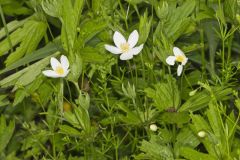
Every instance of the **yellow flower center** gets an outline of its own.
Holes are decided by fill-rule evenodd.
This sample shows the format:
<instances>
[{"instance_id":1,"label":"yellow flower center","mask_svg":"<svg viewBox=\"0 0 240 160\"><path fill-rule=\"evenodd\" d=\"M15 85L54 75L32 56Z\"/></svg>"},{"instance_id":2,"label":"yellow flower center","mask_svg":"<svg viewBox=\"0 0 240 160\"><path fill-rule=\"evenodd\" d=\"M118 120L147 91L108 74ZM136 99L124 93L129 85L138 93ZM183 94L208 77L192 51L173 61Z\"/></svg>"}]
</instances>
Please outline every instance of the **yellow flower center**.
<instances>
[{"instance_id":1,"label":"yellow flower center","mask_svg":"<svg viewBox=\"0 0 240 160\"><path fill-rule=\"evenodd\" d=\"M64 74L64 70L62 66L58 66L55 71L57 74L62 75Z\"/></svg>"},{"instance_id":2,"label":"yellow flower center","mask_svg":"<svg viewBox=\"0 0 240 160\"><path fill-rule=\"evenodd\" d=\"M128 52L130 48L129 44L128 43L124 43L120 45L120 47L123 53Z\"/></svg>"},{"instance_id":3,"label":"yellow flower center","mask_svg":"<svg viewBox=\"0 0 240 160\"><path fill-rule=\"evenodd\" d=\"M183 62L185 59L185 57L181 55L177 55L179 56L176 56L176 61L179 62Z\"/></svg>"}]
</instances>

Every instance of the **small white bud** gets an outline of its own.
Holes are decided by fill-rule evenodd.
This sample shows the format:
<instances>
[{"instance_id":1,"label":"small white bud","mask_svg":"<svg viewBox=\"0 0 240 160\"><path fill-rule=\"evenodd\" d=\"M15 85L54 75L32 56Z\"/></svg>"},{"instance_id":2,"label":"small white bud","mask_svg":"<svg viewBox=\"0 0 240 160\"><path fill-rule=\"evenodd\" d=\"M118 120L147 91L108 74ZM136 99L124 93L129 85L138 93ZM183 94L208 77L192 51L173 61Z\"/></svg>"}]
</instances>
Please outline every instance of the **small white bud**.
<instances>
[{"instance_id":1,"label":"small white bud","mask_svg":"<svg viewBox=\"0 0 240 160\"><path fill-rule=\"evenodd\" d=\"M158 128L156 124L151 124L150 126L150 130L154 132L157 131Z\"/></svg>"},{"instance_id":2,"label":"small white bud","mask_svg":"<svg viewBox=\"0 0 240 160\"><path fill-rule=\"evenodd\" d=\"M204 138L206 136L206 132L204 131L200 131L199 130L198 135L200 138Z\"/></svg>"}]
</instances>

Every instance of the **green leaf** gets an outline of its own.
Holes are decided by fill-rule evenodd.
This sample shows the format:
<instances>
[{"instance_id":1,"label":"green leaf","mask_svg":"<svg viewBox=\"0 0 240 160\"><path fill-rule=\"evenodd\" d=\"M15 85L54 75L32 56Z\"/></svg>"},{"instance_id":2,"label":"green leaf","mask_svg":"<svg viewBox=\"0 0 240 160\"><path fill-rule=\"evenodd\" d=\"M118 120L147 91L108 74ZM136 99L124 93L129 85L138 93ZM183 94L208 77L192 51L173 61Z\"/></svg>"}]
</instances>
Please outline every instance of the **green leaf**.
<instances>
[{"instance_id":1,"label":"green leaf","mask_svg":"<svg viewBox=\"0 0 240 160\"><path fill-rule=\"evenodd\" d=\"M223 6L223 10L225 15L233 21L235 20L235 18L237 10L238 5L237 4L237 0L225 0Z\"/></svg>"},{"instance_id":2,"label":"green leaf","mask_svg":"<svg viewBox=\"0 0 240 160\"><path fill-rule=\"evenodd\" d=\"M184 157L185 158L192 160L216 160L216 158L208 154L202 153L195 150L191 148L186 147L182 147L180 150L180 155Z\"/></svg>"},{"instance_id":3,"label":"green leaf","mask_svg":"<svg viewBox=\"0 0 240 160\"><path fill-rule=\"evenodd\" d=\"M10 104L10 101L7 99L8 95L0 95L0 106L2 107Z\"/></svg>"},{"instance_id":4,"label":"green leaf","mask_svg":"<svg viewBox=\"0 0 240 160\"><path fill-rule=\"evenodd\" d=\"M32 10L26 7L22 6L20 6L22 5L16 2L12 3L8 5L4 5L3 7L3 10L6 15L14 16L15 15L28 15L32 13Z\"/></svg>"},{"instance_id":5,"label":"green leaf","mask_svg":"<svg viewBox=\"0 0 240 160\"><path fill-rule=\"evenodd\" d=\"M11 33L9 37L11 41L12 46L15 46L24 39L25 35L23 28L20 28L16 30L12 33ZM11 45L10 47L9 42L7 38L6 38L0 42L0 56L7 54L8 52L11 48Z\"/></svg>"},{"instance_id":6,"label":"green leaf","mask_svg":"<svg viewBox=\"0 0 240 160\"><path fill-rule=\"evenodd\" d=\"M176 84L176 80L171 77L167 77L167 82L162 82L155 85L154 84L154 89L151 88L147 88L144 90L149 98L152 98L154 102L154 106L156 106L160 112L169 108L175 107L173 108L177 109L180 103L180 97L178 88Z\"/></svg>"},{"instance_id":7,"label":"green leaf","mask_svg":"<svg viewBox=\"0 0 240 160\"><path fill-rule=\"evenodd\" d=\"M29 95L33 94L33 92L37 90L41 84L43 80L41 79L43 78L39 78L35 80L25 88L20 88L20 89L16 91L14 100L13 105L14 106L15 106L21 102L22 102L24 98L29 96Z\"/></svg>"},{"instance_id":8,"label":"green leaf","mask_svg":"<svg viewBox=\"0 0 240 160\"><path fill-rule=\"evenodd\" d=\"M177 142L176 143L180 146L178 147L185 146L186 146L194 148L198 146L200 142L199 141L198 139L190 129L191 128L185 127L183 128L182 128L180 132L178 134L176 140L177 138Z\"/></svg>"},{"instance_id":9,"label":"green leaf","mask_svg":"<svg viewBox=\"0 0 240 160\"><path fill-rule=\"evenodd\" d=\"M169 147L162 145L159 144L153 141L147 142L149 141L143 140L141 144L140 149L141 151L145 152L146 156L150 159L159 160L174 160L173 154L170 149Z\"/></svg>"},{"instance_id":10,"label":"green leaf","mask_svg":"<svg viewBox=\"0 0 240 160\"><path fill-rule=\"evenodd\" d=\"M77 42L76 46L77 45L81 47L91 39L106 28L108 24L107 25L107 21L102 18L97 18L93 20L92 19L88 19L83 22L80 26L80 31Z\"/></svg>"},{"instance_id":11,"label":"green leaf","mask_svg":"<svg viewBox=\"0 0 240 160\"><path fill-rule=\"evenodd\" d=\"M71 70L68 76L67 75L67 79L73 82L78 82L78 80L82 72L82 68L83 64L82 58L80 56L78 52L75 54L70 54L69 59L70 66L70 70Z\"/></svg>"},{"instance_id":12,"label":"green leaf","mask_svg":"<svg viewBox=\"0 0 240 160\"><path fill-rule=\"evenodd\" d=\"M122 121L129 124L137 125L141 124L141 120L139 116L136 111L133 111L129 109L126 105L122 103L118 103L117 105L119 108L120 109L126 113L127 115L125 116L119 115L118 119L119 117L121 120Z\"/></svg>"},{"instance_id":13,"label":"green leaf","mask_svg":"<svg viewBox=\"0 0 240 160\"><path fill-rule=\"evenodd\" d=\"M138 44L142 44L146 42L148 38L150 32L152 21L152 17L149 18L148 16L148 12L146 11L145 11L143 16L140 17L139 30L139 35L140 35Z\"/></svg>"},{"instance_id":14,"label":"green leaf","mask_svg":"<svg viewBox=\"0 0 240 160\"><path fill-rule=\"evenodd\" d=\"M91 130L90 119L88 112L89 111L81 106L77 107L74 107L74 113L79 124L86 133L90 133Z\"/></svg>"},{"instance_id":15,"label":"green leaf","mask_svg":"<svg viewBox=\"0 0 240 160\"><path fill-rule=\"evenodd\" d=\"M183 32L188 27L187 25L190 21L189 17L188 19L187 17L192 13L194 9L196 4L195 0L188 0L183 3L185 4L183 4L175 9L175 7L172 11L166 23L163 28L168 38L172 39L173 43Z\"/></svg>"},{"instance_id":16,"label":"green leaf","mask_svg":"<svg viewBox=\"0 0 240 160\"><path fill-rule=\"evenodd\" d=\"M52 56L49 56L39 61L24 69L7 77L0 81L0 86L2 86L4 88L14 85L14 87L13 91L17 89L20 85L20 87L25 86L29 84L36 79L36 78L49 63ZM59 53L60 52L56 52L55 55L58 55Z\"/></svg>"},{"instance_id":17,"label":"green leaf","mask_svg":"<svg viewBox=\"0 0 240 160\"><path fill-rule=\"evenodd\" d=\"M37 47L40 41L43 37L46 31L47 27L46 23L44 22L32 20L29 20L24 24L23 31L26 35L25 34L24 38L20 44L20 45L14 52L10 54L5 62L6 64L6 66L8 66L13 63L17 60L24 56L26 54L28 54L34 51Z\"/></svg>"},{"instance_id":18,"label":"green leaf","mask_svg":"<svg viewBox=\"0 0 240 160\"><path fill-rule=\"evenodd\" d=\"M206 35L207 40L209 48L210 60L210 71L214 76L215 72L215 59L217 47L219 43L220 40L216 32L217 31L219 30L219 27L217 22L215 21L205 21L203 22L202 23L202 24L204 32ZM213 27L208 27L211 26Z\"/></svg>"},{"instance_id":19,"label":"green leaf","mask_svg":"<svg viewBox=\"0 0 240 160\"><path fill-rule=\"evenodd\" d=\"M222 122L222 119L218 109L216 108L221 108L217 105L213 103L215 102L210 102L209 104L209 108L206 113L211 127L215 136L219 139L223 138L224 136L224 132L223 134L224 129L221 122Z\"/></svg>"},{"instance_id":20,"label":"green leaf","mask_svg":"<svg viewBox=\"0 0 240 160\"><path fill-rule=\"evenodd\" d=\"M191 114L192 121L193 125L191 125L191 127L195 134L196 135L199 133L197 132L203 131L207 133L207 134L212 133L211 127L210 126L208 122L203 116L195 114ZM212 140L210 141L211 140L207 137L204 138L199 138L200 142L201 141L208 152L209 154L214 155L215 155L215 150L212 146L216 144L212 144Z\"/></svg>"},{"instance_id":21,"label":"green leaf","mask_svg":"<svg viewBox=\"0 0 240 160\"><path fill-rule=\"evenodd\" d=\"M76 40L77 34L77 26L78 26L81 15L82 9L84 4L84 0L78 0L73 4L72 5L72 1L67 0L63 0L61 19L60 19L62 22L61 39L63 44L63 48L71 53L73 51L73 47Z\"/></svg>"},{"instance_id":22,"label":"green leaf","mask_svg":"<svg viewBox=\"0 0 240 160\"><path fill-rule=\"evenodd\" d=\"M34 61L39 60L48 56L52 55L56 52L58 51L62 51L62 47L60 45L60 41L57 39L56 41L48 43L46 46L33 52L30 54L22 58L10 65L4 69L0 71L0 74L2 74L14 69L18 68L19 67L27 64Z\"/></svg>"},{"instance_id":23,"label":"green leaf","mask_svg":"<svg viewBox=\"0 0 240 160\"><path fill-rule=\"evenodd\" d=\"M0 152L4 152L3 151L6 147L10 140L13 134L15 128L15 124L14 120L10 121L8 125L6 124L6 120L4 116L2 114L0 121Z\"/></svg>"},{"instance_id":24,"label":"green leaf","mask_svg":"<svg viewBox=\"0 0 240 160\"><path fill-rule=\"evenodd\" d=\"M7 26L8 32L10 33L22 26L26 21L28 18L25 19L20 21L16 20L14 20L8 23ZM6 36L7 36L5 29L6 28L2 28L0 31L0 39L1 39Z\"/></svg>"},{"instance_id":25,"label":"green leaf","mask_svg":"<svg viewBox=\"0 0 240 160\"><path fill-rule=\"evenodd\" d=\"M160 115L160 119L161 121L166 123L169 124L176 124L181 125L185 123L188 123L190 121L190 117L188 113L186 112L165 112Z\"/></svg>"},{"instance_id":26,"label":"green leaf","mask_svg":"<svg viewBox=\"0 0 240 160\"><path fill-rule=\"evenodd\" d=\"M207 106L208 104L214 97L211 97L211 94L206 90L204 90L200 92L195 94L195 95L191 97L180 107L179 111L196 111L201 109ZM231 88L221 87L212 87L212 90L217 100L224 100L229 98L229 94L233 93Z\"/></svg>"},{"instance_id":27,"label":"green leaf","mask_svg":"<svg viewBox=\"0 0 240 160\"><path fill-rule=\"evenodd\" d=\"M198 139L194 134L188 127L183 127L185 128L182 128L178 134L176 140L177 138L177 142L174 145L174 152L177 158L178 156L179 158L180 151L182 147L191 147L193 149L199 145L200 143L200 141Z\"/></svg>"},{"instance_id":28,"label":"green leaf","mask_svg":"<svg viewBox=\"0 0 240 160\"><path fill-rule=\"evenodd\" d=\"M72 136L81 136L82 135L80 131L74 128L67 125L61 125L59 126L60 130L60 134L61 133Z\"/></svg>"},{"instance_id":29,"label":"green leaf","mask_svg":"<svg viewBox=\"0 0 240 160\"><path fill-rule=\"evenodd\" d=\"M45 12L49 15L53 17L56 17L60 18L62 10L63 0L43 0L42 3L42 7Z\"/></svg>"},{"instance_id":30,"label":"green leaf","mask_svg":"<svg viewBox=\"0 0 240 160\"><path fill-rule=\"evenodd\" d=\"M100 53L98 48L88 47L86 47L82 49L81 52L81 56L84 62L89 63L104 63L109 57L105 55Z\"/></svg>"}]
</instances>

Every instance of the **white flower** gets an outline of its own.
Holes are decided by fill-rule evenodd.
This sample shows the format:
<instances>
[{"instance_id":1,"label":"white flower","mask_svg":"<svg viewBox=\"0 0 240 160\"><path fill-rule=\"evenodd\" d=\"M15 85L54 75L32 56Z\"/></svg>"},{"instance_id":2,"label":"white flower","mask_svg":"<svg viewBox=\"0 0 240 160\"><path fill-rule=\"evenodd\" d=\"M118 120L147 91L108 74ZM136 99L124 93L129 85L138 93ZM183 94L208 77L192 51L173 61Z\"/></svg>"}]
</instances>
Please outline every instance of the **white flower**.
<instances>
[{"instance_id":1,"label":"white flower","mask_svg":"<svg viewBox=\"0 0 240 160\"><path fill-rule=\"evenodd\" d=\"M67 75L69 72L69 62L66 56L62 55L60 58L60 63L56 58L52 57L50 61L51 65L51 66L53 70L46 70L42 72L45 76L55 78L63 77L67 76Z\"/></svg>"},{"instance_id":2,"label":"white flower","mask_svg":"<svg viewBox=\"0 0 240 160\"><path fill-rule=\"evenodd\" d=\"M204 131L200 131L199 130L198 135L200 138L204 138L206 136L206 132Z\"/></svg>"},{"instance_id":3,"label":"white flower","mask_svg":"<svg viewBox=\"0 0 240 160\"><path fill-rule=\"evenodd\" d=\"M156 124L151 124L150 126L150 130L154 132L157 131L158 128Z\"/></svg>"},{"instance_id":4,"label":"white flower","mask_svg":"<svg viewBox=\"0 0 240 160\"><path fill-rule=\"evenodd\" d=\"M143 44L142 44L139 46L135 47L135 46L137 43L139 38L139 34L138 34L137 30L134 30L129 36L128 40L125 39L122 34L116 31L113 36L113 40L116 46L117 47L110 45L105 44L105 49L114 54L121 54L120 59L123 60L128 60L133 58L133 55L136 55L140 53L143 48Z\"/></svg>"},{"instance_id":5,"label":"white flower","mask_svg":"<svg viewBox=\"0 0 240 160\"><path fill-rule=\"evenodd\" d=\"M166 59L166 63L170 65L174 65L176 61L181 63L182 64L178 65L177 71L177 75L180 76L182 72L183 68L183 66L187 63L188 59L185 55L178 47L174 47L173 50L174 56L170 56Z\"/></svg>"}]
</instances>

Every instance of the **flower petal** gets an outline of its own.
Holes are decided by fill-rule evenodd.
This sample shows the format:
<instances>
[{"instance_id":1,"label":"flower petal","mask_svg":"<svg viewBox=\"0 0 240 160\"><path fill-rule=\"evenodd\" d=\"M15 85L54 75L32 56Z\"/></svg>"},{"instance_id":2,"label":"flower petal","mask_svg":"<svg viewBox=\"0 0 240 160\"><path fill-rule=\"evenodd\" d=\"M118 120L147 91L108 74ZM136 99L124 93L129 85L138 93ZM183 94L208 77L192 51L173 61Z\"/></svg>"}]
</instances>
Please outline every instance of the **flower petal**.
<instances>
[{"instance_id":1,"label":"flower petal","mask_svg":"<svg viewBox=\"0 0 240 160\"><path fill-rule=\"evenodd\" d=\"M55 57L51 57L50 64L51 62L51 66L53 70L57 70L55 69L59 66L61 66L61 64Z\"/></svg>"},{"instance_id":2,"label":"flower petal","mask_svg":"<svg viewBox=\"0 0 240 160\"><path fill-rule=\"evenodd\" d=\"M60 59L61 63L62 66L65 71L68 70L69 66L69 62L66 56L62 55Z\"/></svg>"},{"instance_id":3,"label":"flower petal","mask_svg":"<svg viewBox=\"0 0 240 160\"><path fill-rule=\"evenodd\" d=\"M183 69L183 65L179 65L177 69L177 75L180 76L182 72Z\"/></svg>"},{"instance_id":4,"label":"flower petal","mask_svg":"<svg viewBox=\"0 0 240 160\"><path fill-rule=\"evenodd\" d=\"M41 72L43 73L43 74L48 77L57 78L61 76L59 75L55 72L56 71L51 70L46 70Z\"/></svg>"},{"instance_id":5,"label":"flower petal","mask_svg":"<svg viewBox=\"0 0 240 160\"><path fill-rule=\"evenodd\" d=\"M105 49L114 54L118 54L122 53L120 49L116 47L109 45L105 45Z\"/></svg>"},{"instance_id":6,"label":"flower petal","mask_svg":"<svg viewBox=\"0 0 240 160\"><path fill-rule=\"evenodd\" d=\"M175 56L180 56L178 55L185 56L183 52L184 51L182 51L177 47L173 47L173 52Z\"/></svg>"},{"instance_id":7,"label":"flower petal","mask_svg":"<svg viewBox=\"0 0 240 160\"><path fill-rule=\"evenodd\" d=\"M70 70L64 70L64 74L63 75L59 75L59 77L66 77L68 74Z\"/></svg>"},{"instance_id":8,"label":"flower petal","mask_svg":"<svg viewBox=\"0 0 240 160\"><path fill-rule=\"evenodd\" d=\"M116 31L113 36L113 40L115 44L119 49L120 47L120 45L127 42L126 41L126 40L122 34L117 31Z\"/></svg>"},{"instance_id":9,"label":"flower petal","mask_svg":"<svg viewBox=\"0 0 240 160\"><path fill-rule=\"evenodd\" d=\"M143 48L143 44L137 47L133 48L129 51L126 53L130 53L134 55L138 55L141 51Z\"/></svg>"},{"instance_id":10,"label":"flower petal","mask_svg":"<svg viewBox=\"0 0 240 160\"><path fill-rule=\"evenodd\" d=\"M138 34L137 30L135 30L129 35L128 42L130 46L130 48L133 48L137 43L139 38L139 34Z\"/></svg>"},{"instance_id":11,"label":"flower petal","mask_svg":"<svg viewBox=\"0 0 240 160\"><path fill-rule=\"evenodd\" d=\"M128 60L133 58L133 54L126 52L128 53L125 53L121 54L120 59L123 60Z\"/></svg>"},{"instance_id":12,"label":"flower petal","mask_svg":"<svg viewBox=\"0 0 240 160\"><path fill-rule=\"evenodd\" d=\"M174 56L169 56L168 58L167 56L166 63L169 65L174 65L175 63L176 57Z\"/></svg>"},{"instance_id":13,"label":"flower petal","mask_svg":"<svg viewBox=\"0 0 240 160\"><path fill-rule=\"evenodd\" d=\"M183 60L182 65L185 65L187 63L188 59L188 58L185 57L184 62Z\"/></svg>"}]
</instances>

